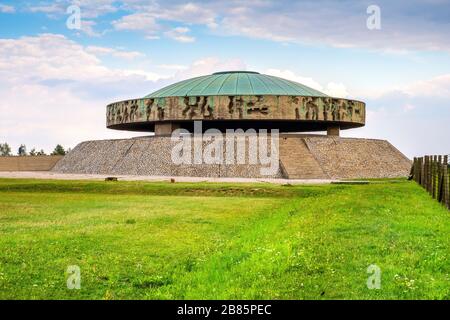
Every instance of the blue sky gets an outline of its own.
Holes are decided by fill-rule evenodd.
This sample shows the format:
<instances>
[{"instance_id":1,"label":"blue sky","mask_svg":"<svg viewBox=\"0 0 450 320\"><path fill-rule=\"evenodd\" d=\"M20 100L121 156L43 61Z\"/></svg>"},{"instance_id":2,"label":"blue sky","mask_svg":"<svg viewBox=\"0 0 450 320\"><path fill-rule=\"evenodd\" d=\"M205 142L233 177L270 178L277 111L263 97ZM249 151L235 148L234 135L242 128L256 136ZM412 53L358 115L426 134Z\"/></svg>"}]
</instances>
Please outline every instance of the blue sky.
<instances>
[{"instance_id":1,"label":"blue sky","mask_svg":"<svg viewBox=\"0 0 450 320\"><path fill-rule=\"evenodd\" d=\"M410 157L427 153L450 153L450 10L450 2L445 0L403 1L278 1L261 0L233 1L143 1L139 0L119 1L110 0L72 1L16 1L0 0L0 126L0 142L7 141L16 150L20 143L48 151L57 143L73 148L81 140L126 137L140 134L114 131L105 129L105 105L111 101L143 96L167 84L194 76L225 70L244 69L280 76L303 83L332 95L367 101L367 127L343 132L345 136L387 139ZM71 4L80 7L81 29L69 29L66 23L70 15L66 11ZM366 9L375 4L380 10L380 29L368 30L366 22L370 16Z\"/></svg>"}]
</instances>

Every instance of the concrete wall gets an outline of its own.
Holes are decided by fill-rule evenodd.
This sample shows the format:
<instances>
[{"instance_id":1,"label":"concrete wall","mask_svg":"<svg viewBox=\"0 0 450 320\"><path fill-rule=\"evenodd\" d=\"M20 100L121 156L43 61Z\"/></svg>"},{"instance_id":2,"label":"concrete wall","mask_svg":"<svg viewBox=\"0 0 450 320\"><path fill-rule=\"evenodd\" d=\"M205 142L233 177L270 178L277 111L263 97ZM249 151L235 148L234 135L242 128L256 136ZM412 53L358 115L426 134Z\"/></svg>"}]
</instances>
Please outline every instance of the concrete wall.
<instances>
[{"instance_id":1,"label":"concrete wall","mask_svg":"<svg viewBox=\"0 0 450 320\"><path fill-rule=\"evenodd\" d=\"M0 171L48 171L52 169L59 160L63 158L63 156L9 156L5 157L0 157Z\"/></svg>"}]
</instances>

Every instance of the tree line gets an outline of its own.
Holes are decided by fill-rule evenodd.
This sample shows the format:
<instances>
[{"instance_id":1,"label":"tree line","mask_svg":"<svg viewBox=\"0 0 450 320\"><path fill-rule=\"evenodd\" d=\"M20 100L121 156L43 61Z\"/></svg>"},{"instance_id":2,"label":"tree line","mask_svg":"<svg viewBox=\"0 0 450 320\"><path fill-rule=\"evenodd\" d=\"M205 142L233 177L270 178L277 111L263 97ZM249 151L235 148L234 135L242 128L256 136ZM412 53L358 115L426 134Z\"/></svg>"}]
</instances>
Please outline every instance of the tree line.
<instances>
[{"instance_id":1,"label":"tree line","mask_svg":"<svg viewBox=\"0 0 450 320\"><path fill-rule=\"evenodd\" d=\"M39 151L34 148L32 148L28 153L26 146L22 143L18 149L17 154L19 156L38 156L47 155L44 151L43 149L39 150ZM0 143L0 156L11 156L13 155L12 150L8 143L4 142L6 143ZM70 148L66 151L62 145L58 144L57 144L53 151L49 154L52 155L66 155L69 151L70 153Z\"/></svg>"}]
</instances>

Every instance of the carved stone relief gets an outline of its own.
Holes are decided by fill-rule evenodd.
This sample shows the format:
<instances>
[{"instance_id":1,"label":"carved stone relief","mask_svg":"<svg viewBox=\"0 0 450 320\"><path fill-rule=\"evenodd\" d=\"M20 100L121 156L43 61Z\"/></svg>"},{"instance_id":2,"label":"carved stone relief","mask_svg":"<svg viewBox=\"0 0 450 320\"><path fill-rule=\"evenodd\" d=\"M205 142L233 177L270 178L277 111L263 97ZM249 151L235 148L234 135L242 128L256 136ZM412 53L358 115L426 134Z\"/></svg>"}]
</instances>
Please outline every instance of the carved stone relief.
<instances>
[{"instance_id":1,"label":"carved stone relief","mask_svg":"<svg viewBox=\"0 0 450 320\"><path fill-rule=\"evenodd\" d=\"M203 120L226 119L256 119L298 120L321 121L338 121L353 122L364 125L365 119L365 104L359 101L326 97L282 96L194 96L192 97L177 97L136 99L114 103L107 106L106 118L108 126L116 124L149 121L174 120Z\"/></svg>"}]
</instances>

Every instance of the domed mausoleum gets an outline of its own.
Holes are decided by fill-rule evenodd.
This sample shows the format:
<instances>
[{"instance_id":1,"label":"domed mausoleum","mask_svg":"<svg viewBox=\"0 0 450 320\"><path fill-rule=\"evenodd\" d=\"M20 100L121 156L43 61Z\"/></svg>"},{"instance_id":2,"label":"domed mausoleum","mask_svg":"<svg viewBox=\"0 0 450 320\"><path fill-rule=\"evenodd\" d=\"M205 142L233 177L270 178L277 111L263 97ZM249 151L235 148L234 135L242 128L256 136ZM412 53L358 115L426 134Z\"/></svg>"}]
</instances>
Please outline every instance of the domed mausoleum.
<instances>
[{"instance_id":1,"label":"domed mausoleum","mask_svg":"<svg viewBox=\"0 0 450 320\"><path fill-rule=\"evenodd\" d=\"M169 134L178 127L192 131L194 119L203 121L203 129L216 128L223 131L227 129L261 129L278 129L282 132L298 132L327 131L329 135L339 135L339 130L360 127L365 124L365 103L358 101L331 97L319 91L293 81L249 71L232 71L228 72L218 72L210 75L193 78L172 84L142 98L113 103L107 106L107 126L112 129L155 132L156 135Z\"/></svg>"},{"instance_id":2,"label":"domed mausoleum","mask_svg":"<svg viewBox=\"0 0 450 320\"><path fill-rule=\"evenodd\" d=\"M52 169L57 172L117 175L223 177L309 179L381 178L408 176L411 161L386 140L340 137L340 131L365 126L366 106L362 101L332 97L294 81L248 71L228 71L197 77L172 84L143 97L112 103L107 106L106 113L107 127L111 129L146 132L150 135L127 139L86 141L79 144ZM174 154L178 154L181 138L183 161L174 160ZM242 145L234 145L236 137L244 137ZM262 159L261 150L267 151L270 157ZM243 157L234 152L244 146ZM252 151L260 157L258 162L250 155ZM238 132L237 136L227 136L230 131ZM269 140L271 145L267 148L263 145ZM215 155L212 162L207 156ZM223 139L223 147L218 144Z\"/></svg>"}]
</instances>

